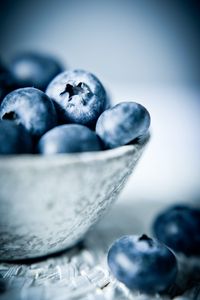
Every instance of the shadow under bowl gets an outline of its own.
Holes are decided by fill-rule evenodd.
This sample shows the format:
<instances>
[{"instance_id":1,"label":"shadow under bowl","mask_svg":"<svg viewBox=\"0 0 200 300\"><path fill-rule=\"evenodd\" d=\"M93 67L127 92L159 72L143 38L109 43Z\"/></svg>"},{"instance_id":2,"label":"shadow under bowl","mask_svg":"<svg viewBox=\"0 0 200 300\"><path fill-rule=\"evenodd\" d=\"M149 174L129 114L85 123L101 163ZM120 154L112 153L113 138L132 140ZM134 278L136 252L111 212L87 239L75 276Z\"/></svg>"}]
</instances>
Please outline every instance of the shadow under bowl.
<instances>
[{"instance_id":1,"label":"shadow under bowl","mask_svg":"<svg viewBox=\"0 0 200 300\"><path fill-rule=\"evenodd\" d=\"M117 148L110 150L77 154L62 154L51 156L30 155L6 156L0 158L0 260L3 261L21 260L45 256L70 247L77 243L108 208L118 195L132 171L142 153L146 142L142 142Z\"/></svg>"}]
</instances>

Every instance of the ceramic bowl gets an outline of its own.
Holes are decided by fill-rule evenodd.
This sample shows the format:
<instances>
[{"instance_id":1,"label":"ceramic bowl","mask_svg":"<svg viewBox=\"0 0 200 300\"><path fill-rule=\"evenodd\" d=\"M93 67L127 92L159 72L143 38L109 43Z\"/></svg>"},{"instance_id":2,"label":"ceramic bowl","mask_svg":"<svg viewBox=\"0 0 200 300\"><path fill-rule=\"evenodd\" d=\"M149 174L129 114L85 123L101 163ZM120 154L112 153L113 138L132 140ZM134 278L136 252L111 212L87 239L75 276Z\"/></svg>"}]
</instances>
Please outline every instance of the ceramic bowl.
<instances>
[{"instance_id":1,"label":"ceramic bowl","mask_svg":"<svg viewBox=\"0 0 200 300\"><path fill-rule=\"evenodd\" d=\"M30 155L6 156L0 158L0 260L19 260L39 257L63 250L76 244L85 234L88 230L110 206L122 189L142 153L146 142L142 141L132 145L125 146L110 150L77 154L62 154L51 156Z\"/></svg>"}]
</instances>

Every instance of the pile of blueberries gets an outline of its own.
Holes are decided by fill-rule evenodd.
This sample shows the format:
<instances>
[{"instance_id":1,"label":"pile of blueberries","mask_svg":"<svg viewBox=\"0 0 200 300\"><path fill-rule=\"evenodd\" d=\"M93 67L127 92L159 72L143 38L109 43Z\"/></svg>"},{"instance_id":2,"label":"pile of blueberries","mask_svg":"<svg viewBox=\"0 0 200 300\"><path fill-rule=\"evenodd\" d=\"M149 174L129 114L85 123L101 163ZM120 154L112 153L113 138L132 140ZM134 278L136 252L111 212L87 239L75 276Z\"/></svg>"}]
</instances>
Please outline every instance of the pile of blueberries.
<instances>
[{"instance_id":1,"label":"pile of blueberries","mask_svg":"<svg viewBox=\"0 0 200 300\"><path fill-rule=\"evenodd\" d=\"M71 69L64 71L60 63L54 58L46 55L35 53L22 53L13 59L7 68L0 62L0 150L0 154L11 154L34 153L49 154L94 151L109 149L128 144L145 135L150 125L150 116L146 108L139 104L134 102L122 102L111 108L109 99L103 86L96 76L84 70L75 70Z\"/></svg>"},{"instance_id":2,"label":"pile of blueberries","mask_svg":"<svg viewBox=\"0 0 200 300\"><path fill-rule=\"evenodd\" d=\"M108 264L114 276L132 290L151 295L159 294L164 295L168 295L172 297L182 294L188 290L200 286L200 264L198 263L200 256L200 209L181 204L172 206L160 213L155 219L152 226L152 230L155 238L151 238L144 234L140 236L136 235L123 236L112 244L108 253ZM181 270L180 257L183 257L186 278L182 279ZM188 269L191 272L186 272L187 267L192 259L195 260L195 268ZM200 299L200 291L198 287L198 296L194 299Z\"/></svg>"}]
</instances>

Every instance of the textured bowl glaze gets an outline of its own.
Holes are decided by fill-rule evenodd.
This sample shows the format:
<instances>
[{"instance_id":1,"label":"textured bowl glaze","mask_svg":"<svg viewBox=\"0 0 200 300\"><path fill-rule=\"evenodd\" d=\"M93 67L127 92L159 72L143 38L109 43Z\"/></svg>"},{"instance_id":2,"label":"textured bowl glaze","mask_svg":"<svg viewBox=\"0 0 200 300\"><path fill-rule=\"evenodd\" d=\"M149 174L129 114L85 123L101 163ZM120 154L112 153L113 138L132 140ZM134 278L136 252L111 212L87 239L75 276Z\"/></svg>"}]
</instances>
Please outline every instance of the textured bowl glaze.
<instances>
[{"instance_id":1,"label":"textured bowl glaze","mask_svg":"<svg viewBox=\"0 0 200 300\"><path fill-rule=\"evenodd\" d=\"M63 154L52 156L27 155L3 157L0 158L0 260L10 260L25 259L39 257L59 251L72 246L80 240L88 230L100 217L116 198L123 187L128 177L131 173L143 150L145 142L126 146L111 150L78 154Z\"/></svg>"}]
</instances>

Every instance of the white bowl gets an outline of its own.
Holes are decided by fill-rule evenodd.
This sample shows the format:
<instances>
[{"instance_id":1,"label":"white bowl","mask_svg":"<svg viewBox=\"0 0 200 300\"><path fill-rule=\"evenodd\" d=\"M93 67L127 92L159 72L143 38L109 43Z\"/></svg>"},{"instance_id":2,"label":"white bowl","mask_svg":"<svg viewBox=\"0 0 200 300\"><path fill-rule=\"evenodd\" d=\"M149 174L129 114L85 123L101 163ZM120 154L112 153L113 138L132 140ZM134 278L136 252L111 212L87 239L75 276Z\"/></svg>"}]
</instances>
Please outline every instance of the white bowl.
<instances>
[{"instance_id":1,"label":"white bowl","mask_svg":"<svg viewBox=\"0 0 200 300\"><path fill-rule=\"evenodd\" d=\"M25 155L0 157L0 260L15 260L39 257L59 251L72 246L78 242L116 198L123 187L128 177L131 173L143 150L146 141L132 145L128 145L111 150L78 154L61 154L53 156Z\"/></svg>"}]
</instances>

